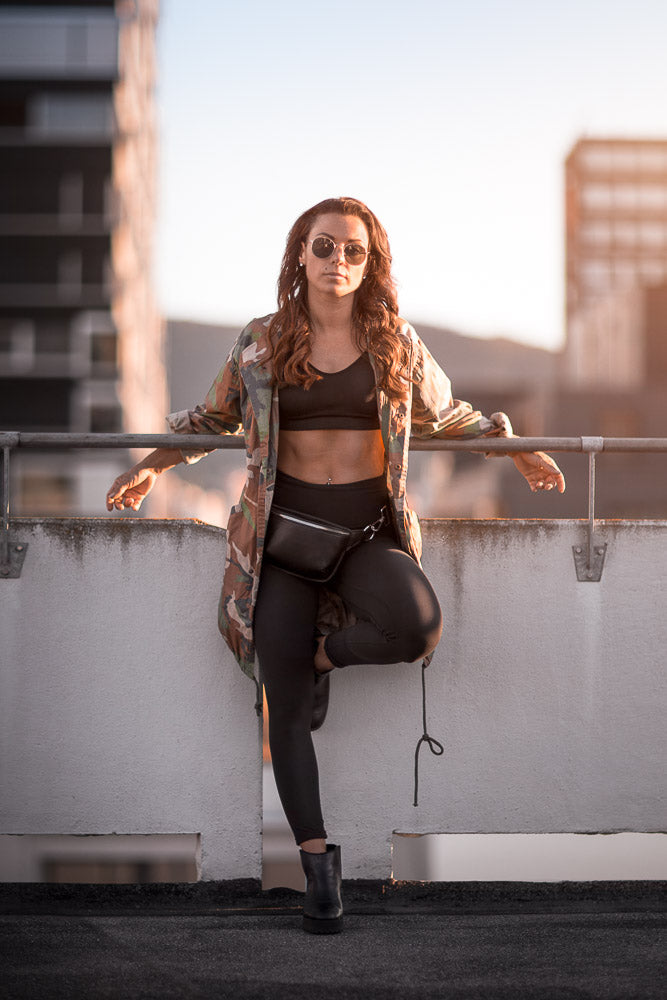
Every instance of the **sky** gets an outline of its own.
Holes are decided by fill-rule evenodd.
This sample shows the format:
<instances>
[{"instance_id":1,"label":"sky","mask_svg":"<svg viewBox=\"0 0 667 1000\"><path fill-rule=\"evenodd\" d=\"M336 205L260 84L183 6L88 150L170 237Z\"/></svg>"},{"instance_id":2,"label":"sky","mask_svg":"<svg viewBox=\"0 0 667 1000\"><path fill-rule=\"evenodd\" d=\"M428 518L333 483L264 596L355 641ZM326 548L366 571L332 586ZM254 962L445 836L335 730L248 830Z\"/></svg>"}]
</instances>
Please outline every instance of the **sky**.
<instances>
[{"instance_id":1,"label":"sky","mask_svg":"<svg viewBox=\"0 0 667 1000\"><path fill-rule=\"evenodd\" d=\"M442 326L479 337L505 336L541 347L558 350L563 340L563 158L581 136L667 137L667 4L662 0L340 0L334 3L306 0L161 0L158 34L159 210L156 255L156 280L160 307L166 316L235 326L274 310L277 276L288 230L300 213L327 196L350 195L367 203L389 232L402 315L411 322Z\"/></svg>"}]
</instances>

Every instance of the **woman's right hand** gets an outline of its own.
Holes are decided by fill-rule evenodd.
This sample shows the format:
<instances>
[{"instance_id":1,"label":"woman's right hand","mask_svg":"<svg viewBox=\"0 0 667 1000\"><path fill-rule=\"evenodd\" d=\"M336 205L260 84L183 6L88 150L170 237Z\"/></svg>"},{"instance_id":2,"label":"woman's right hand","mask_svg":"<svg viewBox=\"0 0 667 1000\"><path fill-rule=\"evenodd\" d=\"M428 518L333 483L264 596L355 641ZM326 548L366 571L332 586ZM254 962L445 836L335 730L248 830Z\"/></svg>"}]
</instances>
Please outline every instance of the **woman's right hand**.
<instances>
[{"instance_id":1,"label":"woman's right hand","mask_svg":"<svg viewBox=\"0 0 667 1000\"><path fill-rule=\"evenodd\" d=\"M153 487L158 477L158 471L138 465L134 467L127 472L117 477L106 495L106 507L110 512L114 509L121 510L128 508L138 511L143 501Z\"/></svg>"},{"instance_id":2,"label":"woman's right hand","mask_svg":"<svg viewBox=\"0 0 667 1000\"><path fill-rule=\"evenodd\" d=\"M135 511L139 510L143 501L153 487L159 475L163 472L183 462L182 453L177 449L161 448L153 451L142 460L125 473L116 478L106 496L106 506L109 511L130 508Z\"/></svg>"}]
</instances>

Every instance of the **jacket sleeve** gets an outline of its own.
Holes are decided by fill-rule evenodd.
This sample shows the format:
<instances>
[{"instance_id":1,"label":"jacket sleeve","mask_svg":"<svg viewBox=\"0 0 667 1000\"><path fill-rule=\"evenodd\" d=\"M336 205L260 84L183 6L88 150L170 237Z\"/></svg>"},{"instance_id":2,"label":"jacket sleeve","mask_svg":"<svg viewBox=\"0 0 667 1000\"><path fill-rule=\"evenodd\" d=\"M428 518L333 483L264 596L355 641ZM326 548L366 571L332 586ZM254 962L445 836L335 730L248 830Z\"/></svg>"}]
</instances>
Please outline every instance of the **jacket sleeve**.
<instances>
[{"instance_id":1,"label":"jacket sleeve","mask_svg":"<svg viewBox=\"0 0 667 1000\"><path fill-rule=\"evenodd\" d=\"M480 437L509 437L513 435L512 426L508 416L500 411L488 417L474 409L470 403L453 398L450 380L434 359L419 337L415 333L413 343L413 358L412 373L414 381L412 403L412 435L418 438L441 438L468 439Z\"/></svg>"},{"instance_id":2,"label":"jacket sleeve","mask_svg":"<svg viewBox=\"0 0 667 1000\"><path fill-rule=\"evenodd\" d=\"M170 430L176 433L191 434L242 434L242 414L240 402L241 384L239 369L239 339L230 352L225 364L218 374L203 404L197 405L194 409L178 411L168 415L166 419ZM185 464L193 464L211 452L203 449L195 450L181 449L181 455Z\"/></svg>"}]
</instances>

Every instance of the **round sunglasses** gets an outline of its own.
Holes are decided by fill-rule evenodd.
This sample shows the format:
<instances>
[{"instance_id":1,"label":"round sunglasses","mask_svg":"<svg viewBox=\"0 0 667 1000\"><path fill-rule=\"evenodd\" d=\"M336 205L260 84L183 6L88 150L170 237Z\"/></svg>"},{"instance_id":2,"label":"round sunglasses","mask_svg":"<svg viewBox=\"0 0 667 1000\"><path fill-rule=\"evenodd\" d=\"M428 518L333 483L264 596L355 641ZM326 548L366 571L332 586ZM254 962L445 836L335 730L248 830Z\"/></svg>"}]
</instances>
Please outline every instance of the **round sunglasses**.
<instances>
[{"instance_id":1,"label":"round sunglasses","mask_svg":"<svg viewBox=\"0 0 667 1000\"><path fill-rule=\"evenodd\" d=\"M357 242L344 243L346 242L337 243L331 238L324 236L319 236L309 242L313 253L318 259L325 259L331 256L337 246L342 246L344 251L344 255L348 263L355 265L361 265L364 261L368 253L367 249L361 244Z\"/></svg>"}]
</instances>

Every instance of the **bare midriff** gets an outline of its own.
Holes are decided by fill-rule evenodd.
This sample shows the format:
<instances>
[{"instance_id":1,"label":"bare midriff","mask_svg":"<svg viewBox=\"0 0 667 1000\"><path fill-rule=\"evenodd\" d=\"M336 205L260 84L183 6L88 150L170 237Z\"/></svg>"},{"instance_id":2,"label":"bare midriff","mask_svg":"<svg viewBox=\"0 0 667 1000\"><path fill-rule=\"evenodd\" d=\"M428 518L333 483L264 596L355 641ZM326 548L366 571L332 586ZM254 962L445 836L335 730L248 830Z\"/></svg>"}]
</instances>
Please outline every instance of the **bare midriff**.
<instances>
[{"instance_id":1,"label":"bare midriff","mask_svg":"<svg viewBox=\"0 0 667 1000\"><path fill-rule=\"evenodd\" d=\"M383 475L385 464L384 446L380 430L319 429L297 431L281 429L279 439L278 470L288 475L306 482L321 484L335 484L355 482Z\"/></svg>"}]
</instances>

